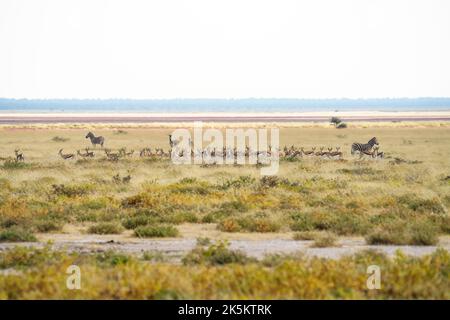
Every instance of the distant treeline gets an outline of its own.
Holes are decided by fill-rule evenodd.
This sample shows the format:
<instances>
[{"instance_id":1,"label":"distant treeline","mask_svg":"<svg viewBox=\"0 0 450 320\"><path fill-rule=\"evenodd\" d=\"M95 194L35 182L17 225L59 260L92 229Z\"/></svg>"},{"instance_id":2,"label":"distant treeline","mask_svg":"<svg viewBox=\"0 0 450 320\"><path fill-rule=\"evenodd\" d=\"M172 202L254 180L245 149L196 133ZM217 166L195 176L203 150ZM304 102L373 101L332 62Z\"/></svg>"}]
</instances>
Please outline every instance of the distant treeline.
<instances>
[{"instance_id":1,"label":"distant treeline","mask_svg":"<svg viewBox=\"0 0 450 320\"><path fill-rule=\"evenodd\" d=\"M258 98L236 99L157 99L147 100L125 99L14 99L0 98L0 110L23 111L35 110L40 111L150 111L156 112L161 111L167 112L192 111L295 111L350 110L403 110L450 109L450 98L440 98L425 97L421 98L397 98L359 99L262 99Z\"/></svg>"}]
</instances>

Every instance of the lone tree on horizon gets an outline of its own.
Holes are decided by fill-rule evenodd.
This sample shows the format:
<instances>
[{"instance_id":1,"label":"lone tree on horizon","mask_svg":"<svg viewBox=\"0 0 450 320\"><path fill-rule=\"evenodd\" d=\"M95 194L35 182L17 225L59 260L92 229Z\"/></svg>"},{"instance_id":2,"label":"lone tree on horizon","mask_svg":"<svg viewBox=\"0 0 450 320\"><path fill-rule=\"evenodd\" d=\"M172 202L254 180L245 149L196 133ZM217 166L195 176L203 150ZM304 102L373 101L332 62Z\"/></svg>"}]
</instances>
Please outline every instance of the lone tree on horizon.
<instances>
[{"instance_id":1,"label":"lone tree on horizon","mask_svg":"<svg viewBox=\"0 0 450 320\"><path fill-rule=\"evenodd\" d=\"M330 123L334 125L335 127L339 129L346 128L347 128L347 124L343 122L342 121L340 118L336 117L333 117L330 119Z\"/></svg>"},{"instance_id":2,"label":"lone tree on horizon","mask_svg":"<svg viewBox=\"0 0 450 320\"><path fill-rule=\"evenodd\" d=\"M336 126L338 126L341 122L342 124L342 120L340 118L336 117L332 117L330 121L330 123Z\"/></svg>"}]
</instances>

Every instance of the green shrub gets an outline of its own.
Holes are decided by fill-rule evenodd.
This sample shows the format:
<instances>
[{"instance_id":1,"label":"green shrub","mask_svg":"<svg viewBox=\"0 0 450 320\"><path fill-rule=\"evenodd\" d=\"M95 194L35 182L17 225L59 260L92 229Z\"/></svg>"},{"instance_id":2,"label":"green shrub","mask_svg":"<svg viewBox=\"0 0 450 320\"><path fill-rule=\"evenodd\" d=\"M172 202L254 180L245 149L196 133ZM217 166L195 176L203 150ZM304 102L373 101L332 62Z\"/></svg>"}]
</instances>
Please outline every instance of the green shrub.
<instances>
[{"instance_id":1,"label":"green shrub","mask_svg":"<svg viewBox=\"0 0 450 320\"><path fill-rule=\"evenodd\" d=\"M293 238L295 240L314 240L318 237L320 233L319 232L311 231L302 231L294 233Z\"/></svg>"},{"instance_id":2,"label":"green shrub","mask_svg":"<svg viewBox=\"0 0 450 320\"><path fill-rule=\"evenodd\" d=\"M412 210L417 212L428 213L444 213L445 209L441 202L438 198L427 199L423 199L416 196L407 194L402 196L398 198L398 202L403 205Z\"/></svg>"},{"instance_id":3,"label":"green shrub","mask_svg":"<svg viewBox=\"0 0 450 320\"><path fill-rule=\"evenodd\" d=\"M52 250L50 246L47 245L42 248L30 248L23 246L16 246L10 249L4 251L0 253L0 269L5 269L9 268L20 269L42 265L44 264L47 265L55 263L61 261L65 253L60 251L56 251Z\"/></svg>"},{"instance_id":4,"label":"green shrub","mask_svg":"<svg viewBox=\"0 0 450 320\"><path fill-rule=\"evenodd\" d=\"M337 239L335 235L330 233L320 233L314 240L314 244L313 242L312 247L322 248L327 247L332 247L337 245L336 243Z\"/></svg>"},{"instance_id":5,"label":"green shrub","mask_svg":"<svg viewBox=\"0 0 450 320\"><path fill-rule=\"evenodd\" d=\"M3 163L2 168L6 170L23 169L31 168L33 166L29 163L16 161L11 159L8 159Z\"/></svg>"},{"instance_id":6,"label":"green shrub","mask_svg":"<svg viewBox=\"0 0 450 320\"><path fill-rule=\"evenodd\" d=\"M143 254L142 258L144 261L159 262L165 262L166 260L166 258L162 252L158 251L145 251Z\"/></svg>"},{"instance_id":7,"label":"green shrub","mask_svg":"<svg viewBox=\"0 0 450 320\"><path fill-rule=\"evenodd\" d=\"M400 245L435 245L438 241L438 230L431 222L423 220L425 221L415 221L408 223L402 221L392 224L380 226L366 236L366 242L369 244L376 244L387 245L391 244Z\"/></svg>"},{"instance_id":8,"label":"green shrub","mask_svg":"<svg viewBox=\"0 0 450 320\"><path fill-rule=\"evenodd\" d=\"M63 225L61 222L48 219L44 220L42 220L35 222L34 226L38 232L46 233L47 232L58 231L62 229Z\"/></svg>"},{"instance_id":9,"label":"green shrub","mask_svg":"<svg viewBox=\"0 0 450 320\"><path fill-rule=\"evenodd\" d=\"M155 223L157 220L153 217L146 216L142 215L138 215L138 216L129 217L125 219L122 221L122 225L127 229L135 229L140 226L144 226L153 223Z\"/></svg>"},{"instance_id":10,"label":"green shrub","mask_svg":"<svg viewBox=\"0 0 450 320\"><path fill-rule=\"evenodd\" d=\"M232 217L221 220L217 226L219 230L226 232L237 232L242 231L255 232L259 232L263 233L268 232L277 232L280 228L280 224L273 220L269 218L249 216L238 218Z\"/></svg>"},{"instance_id":11,"label":"green shrub","mask_svg":"<svg viewBox=\"0 0 450 320\"><path fill-rule=\"evenodd\" d=\"M91 184L69 185L60 184L58 185L54 184L53 186L52 184L53 192L57 195L62 196L73 197L86 195L92 191L93 187Z\"/></svg>"},{"instance_id":12,"label":"green shrub","mask_svg":"<svg viewBox=\"0 0 450 320\"><path fill-rule=\"evenodd\" d=\"M246 256L243 252L235 250L229 250L227 242L220 242L210 246L206 248L199 246L194 249L185 256L182 261L185 265L200 264L217 265L221 265L233 263L239 264L243 264L256 260Z\"/></svg>"},{"instance_id":13,"label":"green shrub","mask_svg":"<svg viewBox=\"0 0 450 320\"><path fill-rule=\"evenodd\" d=\"M141 238L154 237L176 237L179 235L179 231L174 227L170 225L148 225L144 226L140 226L136 228L134 232L136 236Z\"/></svg>"},{"instance_id":14,"label":"green shrub","mask_svg":"<svg viewBox=\"0 0 450 320\"><path fill-rule=\"evenodd\" d=\"M416 245L425 245L423 246L431 245L435 245L439 242L437 229L432 223L426 222L422 223L413 223L410 227L410 236L411 238L410 243Z\"/></svg>"},{"instance_id":15,"label":"green shrub","mask_svg":"<svg viewBox=\"0 0 450 320\"><path fill-rule=\"evenodd\" d=\"M96 262L101 266L114 266L127 264L134 260L131 256L120 253L118 253L112 250L108 250L108 251L102 253L96 254L95 259L96 257Z\"/></svg>"},{"instance_id":16,"label":"green shrub","mask_svg":"<svg viewBox=\"0 0 450 320\"><path fill-rule=\"evenodd\" d=\"M314 225L310 215L305 213L298 212L291 215L291 217L292 223L291 221L290 227L292 231L310 231L314 229Z\"/></svg>"},{"instance_id":17,"label":"green shrub","mask_svg":"<svg viewBox=\"0 0 450 320\"><path fill-rule=\"evenodd\" d=\"M123 229L121 225L117 223L113 222L102 222L96 224L89 227L88 232L88 233L95 234L118 234L122 233Z\"/></svg>"},{"instance_id":18,"label":"green shrub","mask_svg":"<svg viewBox=\"0 0 450 320\"><path fill-rule=\"evenodd\" d=\"M37 241L36 237L28 230L24 228L18 227L13 226L13 227L1 230L0 231L0 242L33 242Z\"/></svg>"}]
</instances>

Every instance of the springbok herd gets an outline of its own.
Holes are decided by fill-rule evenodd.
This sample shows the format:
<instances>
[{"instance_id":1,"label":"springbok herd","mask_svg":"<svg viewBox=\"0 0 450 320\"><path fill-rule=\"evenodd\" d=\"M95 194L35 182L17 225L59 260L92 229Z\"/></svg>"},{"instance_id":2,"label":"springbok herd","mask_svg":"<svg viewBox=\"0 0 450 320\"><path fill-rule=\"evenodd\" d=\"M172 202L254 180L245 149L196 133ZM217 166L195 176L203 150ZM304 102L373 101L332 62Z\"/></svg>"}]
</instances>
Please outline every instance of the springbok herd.
<instances>
[{"instance_id":1,"label":"springbok herd","mask_svg":"<svg viewBox=\"0 0 450 320\"><path fill-rule=\"evenodd\" d=\"M293 145L289 147L285 145L283 149L272 150L270 145L266 151L254 151L247 147L243 150L239 150L235 147L233 148L225 147L219 150L207 148L203 150L199 149L195 150L191 148L191 156L201 156L207 158L224 157L233 157L244 156L246 157L255 156L259 159L261 157L270 157L277 151L280 159L311 158L330 159L343 160L343 153L339 147L322 147L313 147L309 150L305 150L304 147L297 147ZM86 148L82 150L77 150L76 153L63 153L63 149L59 150L58 155L64 160L74 159L78 157L84 159L95 158L97 151L103 152L107 160L113 161L117 161L122 158L130 158L134 156L135 150L128 151L126 147L120 148L114 152L110 149L102 147L105 141L104 137L99 136L97 137L90 131L86 137L90 139L94 149ZM352 143L351 154L359 154L359 159L366 157L374 159L384 158L384 152L379 151L379 143L375 137L365 144L357 143ZM155 148L145 147L139 151L139 158L165 158L169 159L177 152L178 157L184 156L185 151L175 151L172 148L176 147L179 142L173 140L169 134L169 142L170 148L166 151L162 148ZM19 149L15 149L15 157L0 158L0 160L6 160L18 162L23 162L25 158L24 154ZM101 146L101 149L96 149L97 144Z\"/></svg>"}]
</instances>

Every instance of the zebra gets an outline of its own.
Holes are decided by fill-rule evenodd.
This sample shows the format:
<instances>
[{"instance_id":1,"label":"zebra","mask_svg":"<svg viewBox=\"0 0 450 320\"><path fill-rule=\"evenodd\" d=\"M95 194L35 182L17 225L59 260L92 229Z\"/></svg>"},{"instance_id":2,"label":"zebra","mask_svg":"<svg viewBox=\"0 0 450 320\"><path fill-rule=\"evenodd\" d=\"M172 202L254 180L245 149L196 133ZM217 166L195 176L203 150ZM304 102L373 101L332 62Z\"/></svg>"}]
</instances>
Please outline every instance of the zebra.
<instances>
[{"instance_id":1,"label":"zebra","mask_svg":"<svg viewBox=\"0 0 450 320\"><path fill-rule=\"evenodd\" d=\"M172 148L178 145L180 141L178 140L176 140L172 139L172 135L169 135L169 144L171 148Z\"/></svg>"},{"instance_id":2,"label":"zebra","mask_svg":"<svg viewBox=\"0 0 450 320\"><path fill-rule=\"evenodd\" d=\"M89 138L91 142L95 149L96 144L97 145L101 145L102 149L103 147L104 141L105 141L104 137L100 136L96 137L92 132L89 132L86 136L85 138L87 139Z\"/></svg>"},{"instance_id":3,"label":"zebra","mask_svg":"<svg viewBox=\"0 0 450 320\"><path fill-rule=\"evenodd\" d=\"M352 144L351 149L351 154L354 155L357 150L360 154L370 152L374 145L379 145L379 144L376 137L374 137L368 141L369 142L365 144L357 143L356 142Z\"/></svg>"}]
</instances>

